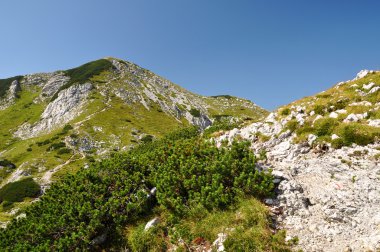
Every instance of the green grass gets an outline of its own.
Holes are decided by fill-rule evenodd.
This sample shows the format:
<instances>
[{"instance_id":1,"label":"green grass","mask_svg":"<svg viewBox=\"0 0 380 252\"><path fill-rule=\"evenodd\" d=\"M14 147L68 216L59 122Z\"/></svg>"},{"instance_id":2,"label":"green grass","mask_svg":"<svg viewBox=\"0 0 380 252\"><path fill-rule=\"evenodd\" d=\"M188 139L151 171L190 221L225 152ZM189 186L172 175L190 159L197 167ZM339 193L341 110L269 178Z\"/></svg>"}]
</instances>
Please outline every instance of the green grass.
<instances>
[{"instance_id":1,"label":"green grass","mask_svg":"<svg viewBox=\"0 0 380 252\"><path fill-rule=\"evenodd\" d=\"M0 150L1 150L10 145L17 140L13 138L12 133L16 128L22 124L27 122L32 124L37 121L42 113L44 108L44 104L36 104L32 102L38 95L38 88L30 91L26 90L20 92L20 99L17 99L16 103L9 107L4 110L0 110Z\"/></svg>"},{"instance_id":2,"label":"green grass","mask_svg":"<svg viewBox=\"0 0 380 252\"><path fill-rule=\"evenodd\" d=\"M227 116L232 116L242 121L246 121L245 123L258 121L258 120L262 119L269 114L269 112L259 107L253 105L250 101L235 97L231 96L227 96L221 95L223 96L200 97L208 106L208 112L211 116L217 120Z\"/></svg>"},{"instance_id":3,"label":"green grass","mask_svg":"<svg viewBox=\"0 0 380 252\"><path fill-rule=\"evenodd\" d=\"M307 114L314 110L315 116L309 116L303 125L298 125L292 123L291 127L297 133L296 142L306 141L309 134L313 134L318 136L317 142L330 142L334 148L339 148L343 146L349 146L354 143L361 145L365 145L369 143L373 143L380 134L380 129L368 126L366 119L380 119L380 112L374 104L380 101L380 91L362 96L354 90L360 89L368 93L368 90L363 90L362 85L374 82L376 87L380 85L380 72L370 74L365 77L358 80L354 80L329 89L317 95L304 98L282 107L278 111L278 119L284 118L297 106L304 106ZM343 123L344 119L350 114L362 114L368 111L368 117L355 123ZM348 113L339 114L337 119L329 118L329 113L339 109L345 109ZM372 103L372 106L364 106L360 105L354 106L349 106L352 102L368 101ZM337 134L340 138L334 140L330 139L332 134ZM317 114L325 117L313 122ZM350 87L355 84L359 87Z\"/></svg>"},{"instance_id":4,"label":"green grass","mask_svg":"<svg viewBox=\"0 0 380 252\"><path fill-rule=\"evenodd\" d=\"M236 205L235 205L224 211L208 211L201 207L192 208L189 213L189 217L181 220L175 225L168 224L168 217L165 212L160 212L160 223L147 231L144 231L145 224L149 219L139 225L127 227L126 232L128 243L132 251L165 251L170 243L178 245L178 251L186 251L197 248L201 243L211 245L218 236L219 233L227 233L227 239L224 244L226 251L290 251L290 244L285 243L285 232L280 232L276 234L271 234L270 227L269 211L261 202L253 198L241 199ZM179 238L184 242L182 244L178 243Z\"/></svg>"}]
</instances>

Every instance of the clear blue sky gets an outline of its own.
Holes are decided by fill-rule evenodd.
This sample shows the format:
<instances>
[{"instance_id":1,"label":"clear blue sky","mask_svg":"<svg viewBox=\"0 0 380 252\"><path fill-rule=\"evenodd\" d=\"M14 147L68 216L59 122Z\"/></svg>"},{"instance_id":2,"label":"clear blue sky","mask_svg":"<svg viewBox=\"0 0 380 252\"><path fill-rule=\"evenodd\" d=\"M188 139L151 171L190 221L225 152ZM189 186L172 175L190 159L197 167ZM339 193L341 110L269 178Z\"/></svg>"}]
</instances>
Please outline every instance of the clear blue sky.
<instances>
[{"instance_id":1,"label":"clear blue sky","mask_svg":"<svg viewBox=\"0 0 380 252\"><path fill-rule=\"evenodd\" d=\"M302 97L317 93L340 81L350 79L361 69L380 69L380 1L374 0L353 1L349 0L276 0L239 0L233 1L213 0L93 0L1 0L0 5L0 78L35 72L45 72L74 67L92 60L108 56L113 56L134 62L194 92L205 95L229 94L247 98L268 109L272 109Z\"/></svg>"}]
</instances>

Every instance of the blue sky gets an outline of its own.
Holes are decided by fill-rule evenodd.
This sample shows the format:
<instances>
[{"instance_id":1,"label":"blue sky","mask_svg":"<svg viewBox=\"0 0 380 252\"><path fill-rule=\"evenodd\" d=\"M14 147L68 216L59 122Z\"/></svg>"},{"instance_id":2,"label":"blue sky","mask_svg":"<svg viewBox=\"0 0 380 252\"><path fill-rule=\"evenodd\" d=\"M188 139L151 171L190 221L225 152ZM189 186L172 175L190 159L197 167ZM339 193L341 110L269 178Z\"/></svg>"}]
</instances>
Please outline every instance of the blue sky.
<instances>
[{"instance_id":1,"label":"blue sky","mask_svg":"<svg viewBox=\"0 0 380 252\"><path fill-rule=\"evenodd\" d=\"M353 1L349 0L287 0L264 0L260 1L250 0L225 1L221 0L90 0L2 0L0 6L0 78L36 72L45 72L74 67L92 60L108 56L112 56L131 61L156 73L194 92L205 95L229 94L246 98L268 109L272 109L295 100L321 91L340 81L350 79L361 69L380 69L380 1L372 0Z\"/></svg>"}]
</instances>

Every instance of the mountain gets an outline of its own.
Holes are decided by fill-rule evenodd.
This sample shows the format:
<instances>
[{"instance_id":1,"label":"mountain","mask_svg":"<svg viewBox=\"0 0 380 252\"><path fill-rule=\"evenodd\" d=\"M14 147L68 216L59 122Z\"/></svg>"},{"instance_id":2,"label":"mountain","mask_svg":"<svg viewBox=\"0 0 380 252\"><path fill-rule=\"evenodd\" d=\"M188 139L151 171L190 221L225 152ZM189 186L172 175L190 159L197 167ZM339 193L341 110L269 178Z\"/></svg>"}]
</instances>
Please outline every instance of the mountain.
<instances>
[{"instance_id":1,"label":"mountain","mask_svg":"<svg viewBox=\"0 0 380 252\"><path fill-rule=\"evenodd\" d=\"M380 164L380 72L363 70L352 80L338 83L332 88L313 96L303 98L290 104L279 108L262 121L226 132L220 132L214 136L219 147L236 139L250 141L255 154L266 158L260 165L263 169L272 168L277 188L276 196L265 200L276 217L278 227L287 230L288 239L296 238L298 242L297 248L307 251L378 251L380 247L379 213L380 205Z\"/></svg>"},{"instance_id":2,"label":"mountain","mask_svg":"<svg viewBox=\"0 0 380 252\"><path fill-rule=\"evenodd\" d=\"M0 136L6 141L0 162L6 183L0 190L1 213L0 221L7 221L12 216L16 217L0 233L0 246L8 250L47 250L164 251L267 251L376 251L380 249L380 179L380 71L362 70L354 79L338 83L331 88L313 96L303 98L281 107L269 114L248 101L228 96L204 97L193 94L133 64L114 59L102 59L74 69L48 74L35 75L35 79L45 80L42 85L27 84L28 76L16 77L2 81L2 111L9 119L1 121L6 129ZM65 174L76 170L75 175L68 175L54 183L39 199L39 185L46 186L51 180L50 174L60 175ZM195 125L203 129L201 133L193 128L185 128L189 125ZM180 131L172 130L182 126Z\"/></svg>"},{"instance_id":3,"label":"mountain","mask_svg":"<svg viewBox=\"0 0 380 252\"><path fill-rule=\"evenodd\" d=\"M96 160L104 158L118 151L129 150L140 143L152 141L175 129L194 125L202 129L218 121L254 121L266 116L268 112L247 100L226 95L207 97L192 93L155 74L132 63L114 58L103 58L72 69L50 73L31 74L0 80L0 163L0 187L12 182L31 176L44 188L54 180L69 172L75 172L81 167L86 167ZM4 213L4 220L11 215Z\"/></svg>"}]
</instances>

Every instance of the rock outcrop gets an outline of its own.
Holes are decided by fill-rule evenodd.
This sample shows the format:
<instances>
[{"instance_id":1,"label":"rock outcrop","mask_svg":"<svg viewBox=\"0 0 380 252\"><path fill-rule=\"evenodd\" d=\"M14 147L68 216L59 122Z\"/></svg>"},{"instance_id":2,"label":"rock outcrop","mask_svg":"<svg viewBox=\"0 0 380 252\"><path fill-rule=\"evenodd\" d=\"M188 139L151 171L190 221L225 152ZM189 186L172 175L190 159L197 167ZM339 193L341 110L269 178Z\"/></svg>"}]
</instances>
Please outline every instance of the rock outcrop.
<instances>
[{"instance_id":1,"label":"rock outcrop","mask_svg":"<svg viewBox=\"0 0 380 252\"><path fill-rule=\"evenodd\" d=\"M24 139L33 137L37 136L42 133L46 133L55 128L60 127L66 123L73 119L77 116L82 112L82 108L85 102L87 97L93 86L89 83L84 84L76 85L64 90L59 93L57 99L48 104L48 105L42 114L40 119L37 123L33 125L28 124L24 124L13 134L17 137Z\"/></svg>"},{"instance_id":2,"label":"rock outcrop","mask_svg":"<svg viewBox=\"0 0 380 252\"><path fill-rule=\"evenodd\" d=\"M321 146L312 144L316 137L311 135L308 142L296 144L292 141L296 135L285 129L286 121L282 123L276 120L277 114L272 113L265 122L255 123L241 129L234 129L216 138L216 142L220 146L224 141L230 142L236 139L245 139L252 142L252 150L259 156L260 150L266 150L267 161L261 164L260 167L273 169L273 173L277 187L277 197L266 201L277 215L278 227L286 229L289 237L298 237L299 241L298 247L306 251L357 251L376 251L380 249L380 197L380 166L377 158L380 154L380 143L361 146L344 147L340 149L333 149L330 145ZM271 139L267 141L260 141L256 136L265 135Z\"/></svg>"},{"instance_id":3,"label":"rock outcrop","mask_svg":"<svg viewBox=\"0 0 380 252\"><path fill-rule=\"evenodd\" d=\"M14 80L11 84L6 94L5 98L1 99L0 100L0 110L2 110L8 107L12 104L13 104L16 99L18 96L18 94L21 90L21 86L18 80Z\"/></svg>"}]
</instances>

